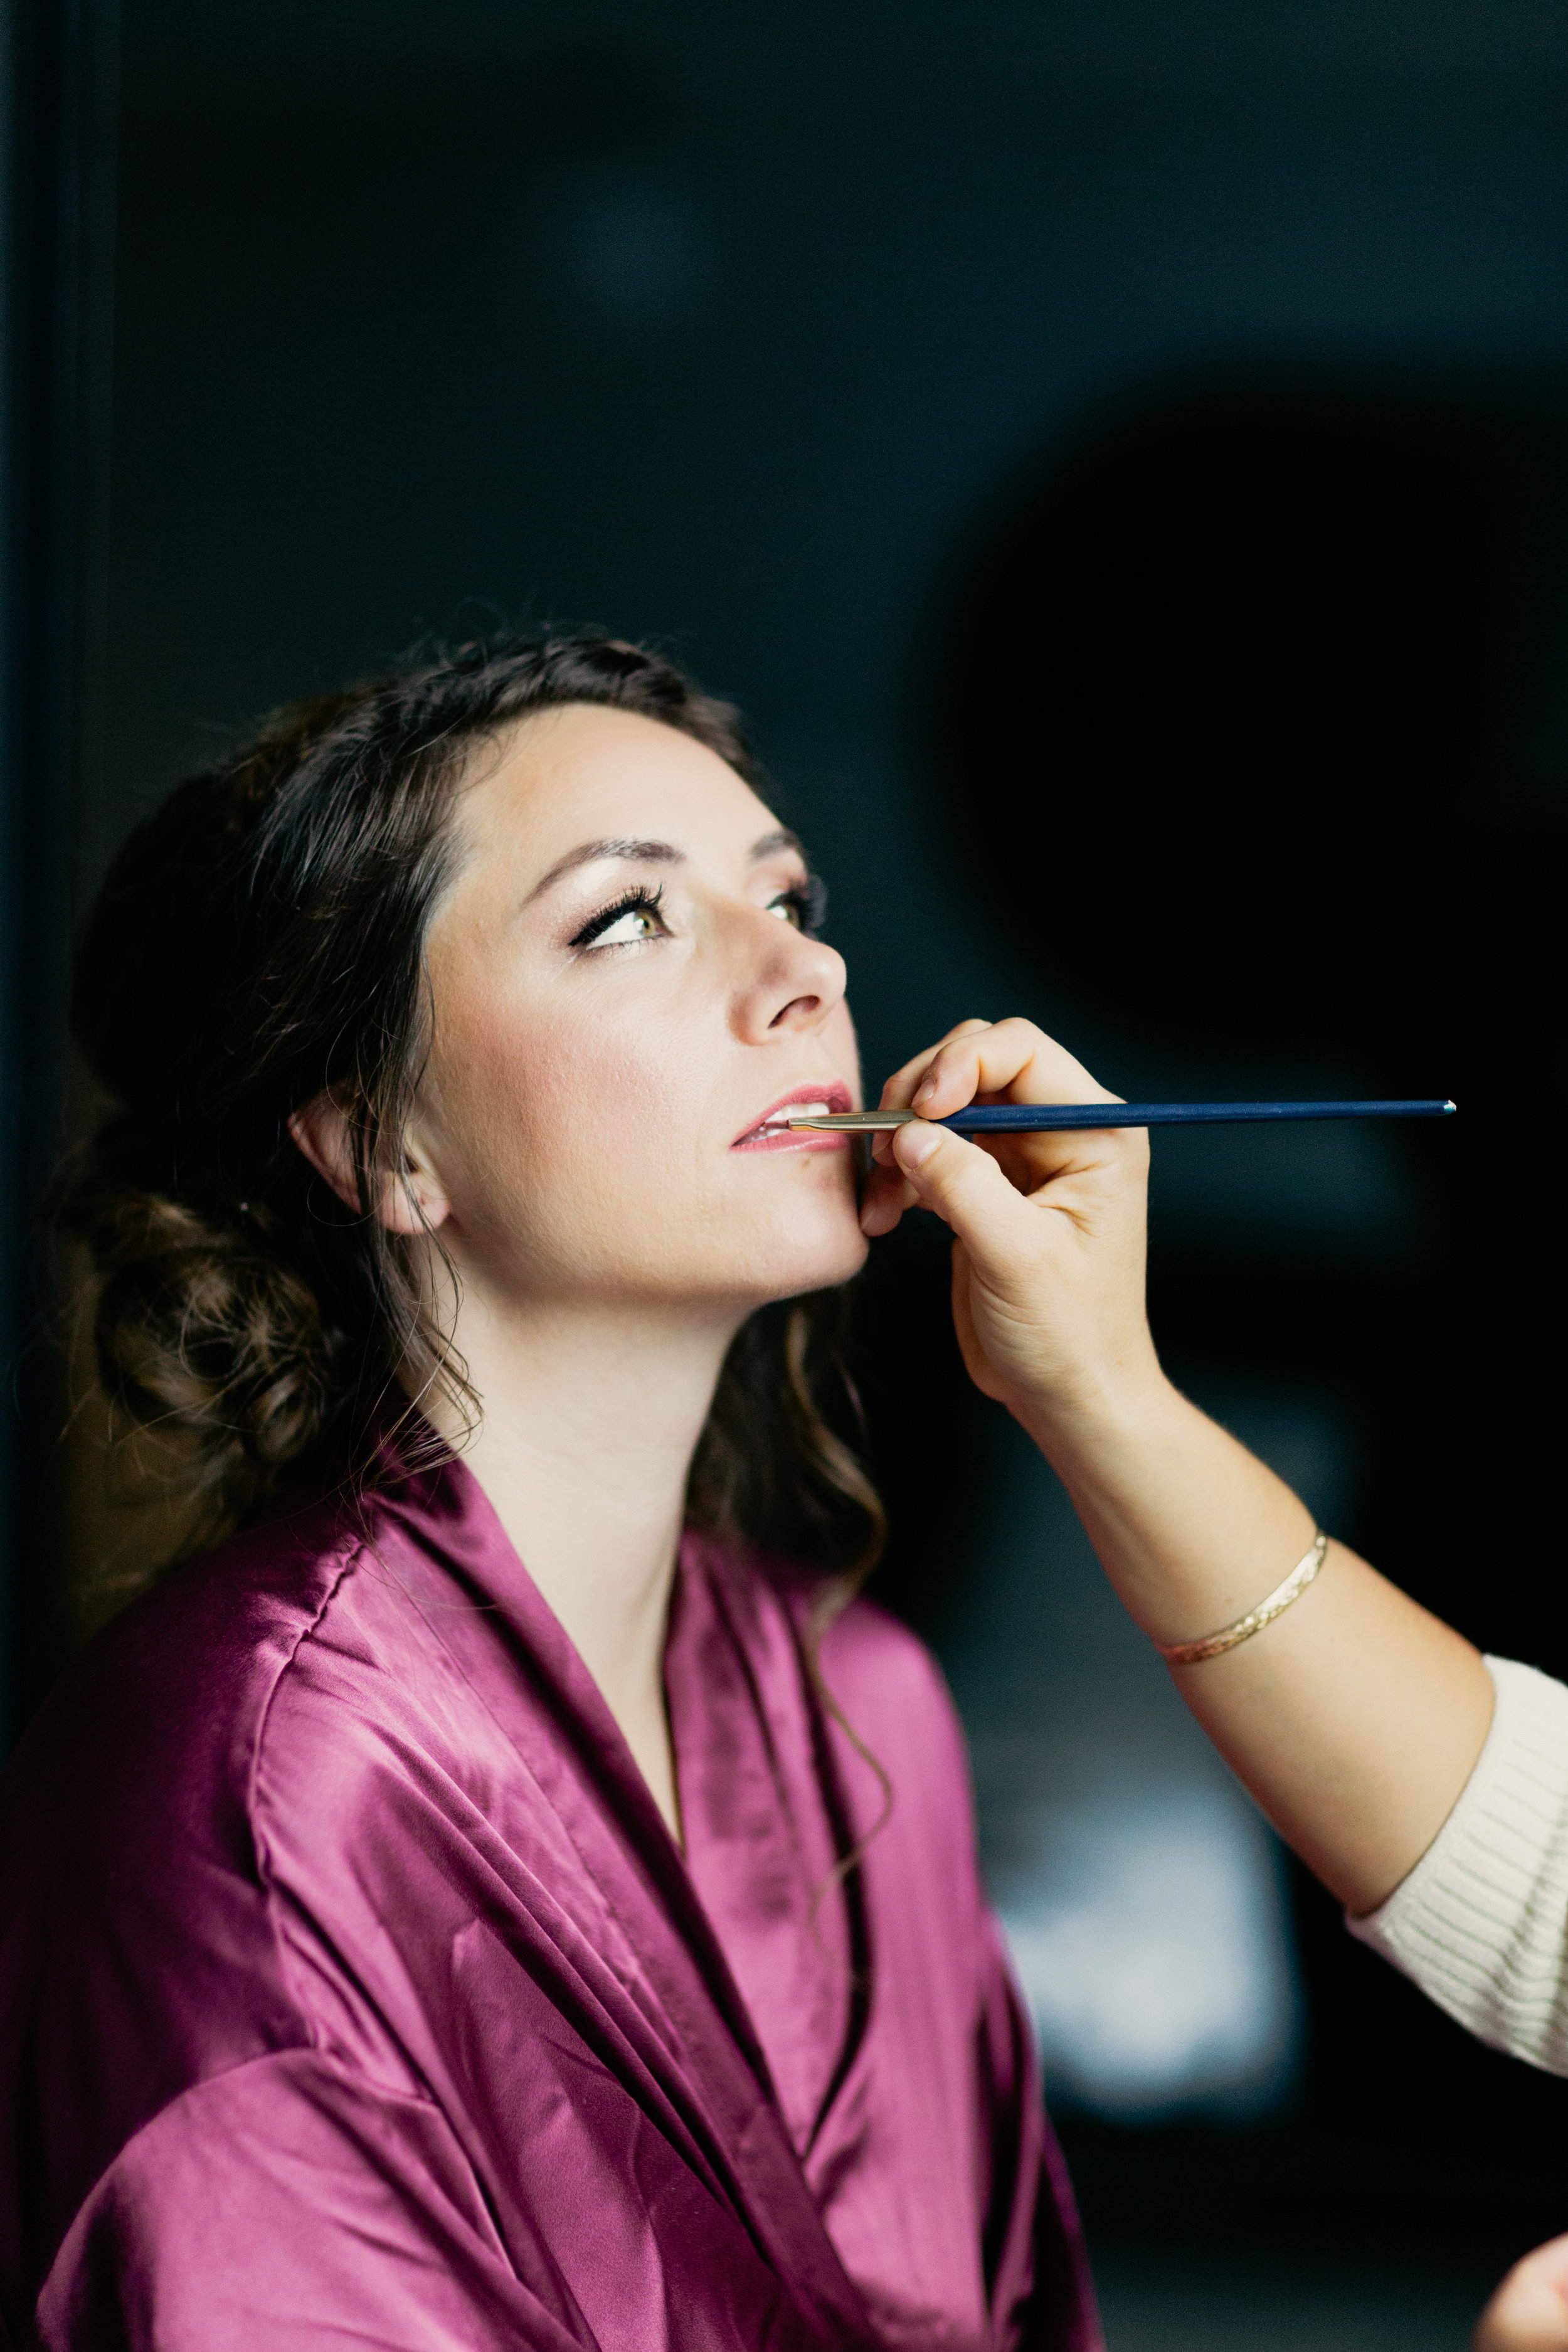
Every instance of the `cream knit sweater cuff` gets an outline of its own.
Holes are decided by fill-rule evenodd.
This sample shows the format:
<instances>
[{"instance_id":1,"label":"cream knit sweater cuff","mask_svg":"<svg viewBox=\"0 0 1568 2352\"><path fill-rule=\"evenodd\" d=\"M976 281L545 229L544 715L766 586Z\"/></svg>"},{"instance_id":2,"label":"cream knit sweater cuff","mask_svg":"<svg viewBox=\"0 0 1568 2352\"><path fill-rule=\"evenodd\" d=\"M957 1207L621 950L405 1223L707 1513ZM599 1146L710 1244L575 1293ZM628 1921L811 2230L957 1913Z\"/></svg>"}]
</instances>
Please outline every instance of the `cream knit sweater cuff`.
<instances>
[{"instance_id":1,"label":"cream knit sweater cuff","mask_svg":"<svg viewBox=\"0 0 1568 2352\"><path fill-rule=\"evenodd\" d=\"M1470 1779L1432 1846L1383 1906L1361 1919L1346 1917L1352 1933L1383 1954L1479 2039L1555 2074L1568 2074L1568 1687L1520 1663L1487 1658L1497 1696L1492 1727Z\"/></svg>"}]
</instances>

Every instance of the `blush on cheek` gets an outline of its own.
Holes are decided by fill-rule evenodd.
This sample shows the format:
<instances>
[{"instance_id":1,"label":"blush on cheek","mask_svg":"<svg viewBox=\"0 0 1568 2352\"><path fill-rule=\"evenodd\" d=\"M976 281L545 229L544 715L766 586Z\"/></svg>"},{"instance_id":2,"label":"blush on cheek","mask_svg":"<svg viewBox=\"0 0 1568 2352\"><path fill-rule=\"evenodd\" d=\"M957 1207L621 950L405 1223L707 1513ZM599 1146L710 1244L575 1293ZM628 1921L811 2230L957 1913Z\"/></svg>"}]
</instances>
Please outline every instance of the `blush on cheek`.
<instances>
[{"instance_id":1,"label":"blush on cheek","mask_svg":"<svg viewBox=\"0 0 1568 2352\"><path fill-rule=\"evenodd\" d=\"M442 1110L451 1158L462 1169L459 1216L471 1227L543 1233L574 1227L611 1193L638 1192L645 1212L655 1213L654 1195L663 1189L657 1172L671 1150L689 1171L692 1151L690 1107L680 1096L679 1057L650 1050L646 1024L630 1035L540 1019L526 1026L503 1008L476 1009L472 1017L447 1029L438 1073Z\"/></svg>"},{"instance_id":2,"label":"blush on cheek","mask_svg":"<svg viewBox=\"0 0 1568 2352\"><path fill-rule=\"evenodd\" d=\"M538 1040L534 1050L519 1058L517 1084L526 1093L529 1122L569 1148L575 1138L622 1153L634 1153L683 1118L678 1076L647 1034L593 1034L563 1036L559 1032Z\"/></svg>"}]
</instances>

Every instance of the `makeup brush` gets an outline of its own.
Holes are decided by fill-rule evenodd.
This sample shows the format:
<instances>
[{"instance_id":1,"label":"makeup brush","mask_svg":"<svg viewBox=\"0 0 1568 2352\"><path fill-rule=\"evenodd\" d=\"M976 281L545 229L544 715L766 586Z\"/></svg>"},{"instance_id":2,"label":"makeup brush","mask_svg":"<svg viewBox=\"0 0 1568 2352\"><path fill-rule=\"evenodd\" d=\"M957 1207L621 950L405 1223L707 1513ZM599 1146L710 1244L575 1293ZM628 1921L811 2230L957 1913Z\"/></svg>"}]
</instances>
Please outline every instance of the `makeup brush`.
<instances>
[{"instance_id":1,"label":"makeup brush","mask_svg":"<svg viewBox=\"0 0 1568 2352\"><path fill-rule=\"evenodd\" d=\"M1216 1124L1392 1118L1438 1118L1452 1114L1458 1107L1449 1099L1212 1103L973 1104L933 1122L963 1134L1035 1132L1196 1124ZM790 1117L790 1129L840 1131L889 1131L921 1116L911 1108Z\"/></svg>"}]
</instances>

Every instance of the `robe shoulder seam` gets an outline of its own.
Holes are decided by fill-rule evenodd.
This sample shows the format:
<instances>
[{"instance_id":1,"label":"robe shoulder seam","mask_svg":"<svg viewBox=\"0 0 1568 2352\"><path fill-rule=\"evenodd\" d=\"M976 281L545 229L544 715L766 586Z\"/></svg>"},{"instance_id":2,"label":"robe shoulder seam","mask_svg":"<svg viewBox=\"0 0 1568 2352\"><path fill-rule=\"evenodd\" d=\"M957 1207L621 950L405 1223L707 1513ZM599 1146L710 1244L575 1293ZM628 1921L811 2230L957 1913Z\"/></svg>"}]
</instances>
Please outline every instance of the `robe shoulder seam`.
<instances>
[{"instance_id":1,"label":"robe shoulder seam","mask_svg":"<svg viewBox=\"0 0 1568 2352\"><path fill-rule=\"evenodd\" d=\"M317 1633L342 1590L359 1567L370 1547L363 1538L355 1538L326 1587L312 1615L300 1625L272 1679L257 1718L247 1774L246 1814L269 1928L277 1956L279 1979L308 2037L308 2048L320 2062L353 2076L339 2056L329 2056L321 2021L298 1988L288 1943L277 1914L279 1888L263 1822L265 1808L258 1783L274 1706L302 1648ZM393 2095L425 2097L403 2087ZM241 2065L267 2063L265 2058L241 2062Z\"/></svg>"}]
</instances>

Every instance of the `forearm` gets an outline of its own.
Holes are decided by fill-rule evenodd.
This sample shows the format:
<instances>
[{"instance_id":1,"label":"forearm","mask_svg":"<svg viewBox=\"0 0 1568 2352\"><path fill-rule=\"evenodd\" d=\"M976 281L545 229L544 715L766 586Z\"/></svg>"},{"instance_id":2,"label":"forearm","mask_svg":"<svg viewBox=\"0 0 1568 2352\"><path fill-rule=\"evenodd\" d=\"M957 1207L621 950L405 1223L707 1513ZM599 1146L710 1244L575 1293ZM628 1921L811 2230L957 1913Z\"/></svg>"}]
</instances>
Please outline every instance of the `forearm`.
<instances>
[{"instance_id":1,"label":"forearm","mask_svg":"<svg viewBox=\"0 0 1568 2352\"><path fill-rule=\"evenodd\" d=\"M1335 1542L1321 1576L1279 1619L1226 1654L1172 1671L1179 1689L1212 1739L1296 1852L1355 1914L1381 1903L1426 1851L1460 1793L1485 1740L1492 1706L1491 1683L1476 1649ZM1159 1643L1181 1643L1220 1630L1258 1604L1304 1555L1313 1535L1311 1516L1281 1480L1152 1371L1131 1391L1071 1415L1021 1414L1067 1487L1112 1582L1136 1622Z\"/></svg>"}]
</instances>

